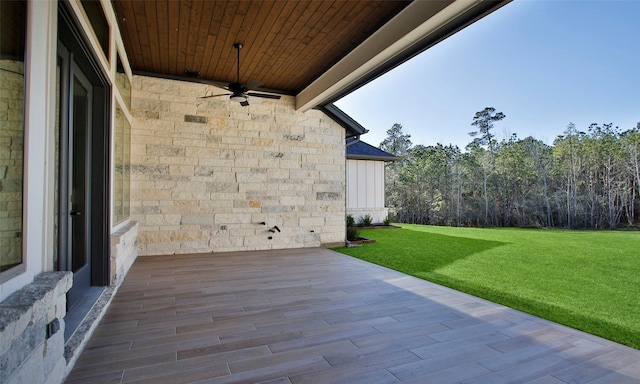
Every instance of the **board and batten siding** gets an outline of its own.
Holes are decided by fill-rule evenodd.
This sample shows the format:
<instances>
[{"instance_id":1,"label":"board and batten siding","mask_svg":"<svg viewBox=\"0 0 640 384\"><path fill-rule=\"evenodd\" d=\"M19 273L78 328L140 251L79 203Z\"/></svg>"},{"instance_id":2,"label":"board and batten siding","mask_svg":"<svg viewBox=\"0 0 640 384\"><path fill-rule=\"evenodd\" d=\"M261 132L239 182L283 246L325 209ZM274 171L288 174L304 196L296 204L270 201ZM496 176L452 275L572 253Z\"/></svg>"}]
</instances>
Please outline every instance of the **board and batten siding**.
<instances>
[{"instance_id":1,"label":"board and batten siding","mask_svg":"<svg viewBox=\"0 0 640 384\"><path fill-rule=\"evenodd\" d=\"M389 210L385 209L384 194L385 179L384 170L384 161L346 159L347 183L347 213L353 216L357 223L366 214L372 215L374 224L383 222Z\"/></svg>"}]
</instances>

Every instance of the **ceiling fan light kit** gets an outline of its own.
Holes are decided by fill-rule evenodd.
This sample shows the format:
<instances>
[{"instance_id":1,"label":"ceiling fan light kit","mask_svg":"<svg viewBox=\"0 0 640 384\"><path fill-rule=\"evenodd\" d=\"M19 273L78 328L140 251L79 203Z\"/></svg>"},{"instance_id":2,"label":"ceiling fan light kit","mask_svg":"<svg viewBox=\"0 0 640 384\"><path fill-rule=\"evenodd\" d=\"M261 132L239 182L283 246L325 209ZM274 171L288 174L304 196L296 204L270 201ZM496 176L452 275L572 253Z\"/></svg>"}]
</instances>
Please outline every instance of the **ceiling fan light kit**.
<instances>
[{"instance_id":1,"label":"ceiling fan light kit","mask_svg":"<svg viewBox=\"0 0 640 384\"><path fill-rule=\"evenodd\" d=\"M244 84L240 82L240 51L243 47L241 43L234 43L234 47L237 51L237 81L234 83L229 83L227 86L223 87L232 93L218 94L199 97L202 98L208 98L220 96L230 96L230 100L233 101L239 102L241 106L248 106L249 104L248 100L249 96L272 99L280 99L279 95L252 92L246 93L250 90L257 89L263 84L258 81L251 81L250 83Z\"/></svg>"}]
</instances>

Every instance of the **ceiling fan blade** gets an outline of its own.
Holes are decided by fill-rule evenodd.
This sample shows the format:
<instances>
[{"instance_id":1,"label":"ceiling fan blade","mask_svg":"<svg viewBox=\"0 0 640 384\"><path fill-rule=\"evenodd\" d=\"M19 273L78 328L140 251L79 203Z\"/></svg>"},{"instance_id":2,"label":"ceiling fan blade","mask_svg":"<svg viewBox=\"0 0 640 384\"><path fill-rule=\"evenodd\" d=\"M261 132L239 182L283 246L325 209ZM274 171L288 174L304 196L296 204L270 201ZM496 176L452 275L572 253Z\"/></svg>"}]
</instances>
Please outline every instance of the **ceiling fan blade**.
<instances>
[{"instance_id":1,"label":"ceiling fan blade","mask_svg":"<svg viewBox=\"0 0 640 384\"><path fill-rule=\"evenodd\" d=\"M259 93L255 93L251 92L246 94L249 96L257 97L271 99L279 99L282 97L279 95L269 94Z\"/></svg>"},{"instance_id":2,"label":"ceiling fan blade","mask_svg":"<svg viewBox=\"0 0 640 384\"><path fill-rule=\"evenodd\" d=\"M221 96L227 96L232 94L230 93L224 93L226 94L221 94L209 95L198 97L202 99L206 98L209 98Z\"/></svg>"},{"instance_id":3,"label":"ceiling fan blade","mask_svg":"<svg viewBox=\"0 0 640 384\"><path fill-rule=\"evenodd\" d=\"M240 102L240 105L243 106L248 106L249 104L248 100L244 99L246 100Z\"/></svg>"},{"instance_id":4,"label":"ceiling fan blade","mask_svg":"<svg viewBox=\"0 0 640 384\"><path fill-rule=\"evenodd\" d=\"M260 81L254 80L245 85L245 88L248 90L256 89L263 85Z\"/></svg>"}]
</instances>

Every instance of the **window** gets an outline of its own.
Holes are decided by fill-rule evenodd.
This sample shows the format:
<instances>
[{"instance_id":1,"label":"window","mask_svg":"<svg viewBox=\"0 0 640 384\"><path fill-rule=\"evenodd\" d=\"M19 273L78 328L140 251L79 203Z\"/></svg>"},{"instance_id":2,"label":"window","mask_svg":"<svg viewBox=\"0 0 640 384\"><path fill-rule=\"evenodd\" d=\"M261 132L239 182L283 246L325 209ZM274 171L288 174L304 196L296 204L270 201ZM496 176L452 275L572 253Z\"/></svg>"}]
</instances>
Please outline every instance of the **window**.
<instances>
[{"instance_id":1,"label":"window","mask_svg":"<svg viewBox=\"0 0 640 384\"><path fill-rule=\"evenodd\" d=\"M120 54L118 51L117 58L117 67L115 79L115 82L124 103L124 107L130 110L131 100L131 84L128 76L125 70L121 60Z\"/></svg>"},{"instance_id":2,"label":"window","mask_svg":"<svg viewBox=\"0 0 640 384\"><path fill-rule=\"evenodd\" d=\"M115 147L114 152L114 175L112 197L113 195L113 223L116 224L126 220L130 215L130 144L131 126L119 104L116 108L114 139L114 143Z\"/></svg>"},{"instance_id":3,"label":"window","mask_svg":"<svg viewBox=\"0 0 640 384\"><path fill-rule=\"evenodd\" d=\"M23 147L24 125L24 68L26 25L26 1L9 1L1 0L0 5L0 273L22 264L22 211L23 189Z\"/></svg>"},{"instance_id":4,"label":"window","mask_svg":"<svg viewBox=\"0 0 640 384\"><path fill-rule=\"evenodd\" d=\"M99 0L81 0L81 3L89 20L100 45L106 58L109 58L109 25Z\"/></svg>"}]
</instances>

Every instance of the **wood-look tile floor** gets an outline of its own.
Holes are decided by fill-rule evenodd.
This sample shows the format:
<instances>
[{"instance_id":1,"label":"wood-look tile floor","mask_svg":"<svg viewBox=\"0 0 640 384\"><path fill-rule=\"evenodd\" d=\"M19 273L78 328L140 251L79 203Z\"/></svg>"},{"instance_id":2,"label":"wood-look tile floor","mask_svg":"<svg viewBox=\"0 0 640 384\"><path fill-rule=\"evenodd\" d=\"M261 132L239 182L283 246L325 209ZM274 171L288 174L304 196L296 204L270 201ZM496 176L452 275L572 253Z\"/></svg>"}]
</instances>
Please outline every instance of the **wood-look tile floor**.
<instances>
[{"instance_id":1,"label":"wood-look tile floor","mask_svg":"<svg viewBox=\"0 0 640 384\"><path fill-rule=\"evenodd\" d=\"M298 249L236 253L139 257L68 378L66 383L395 383L635 383L640 383L640 351L629 348L452 290L324 249Z\"/></svg>"}]
</instances>

